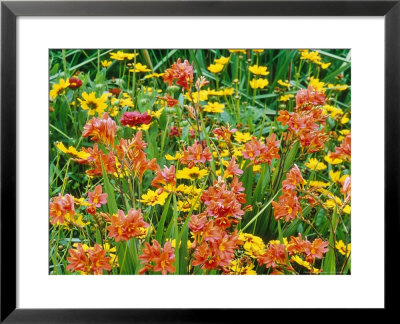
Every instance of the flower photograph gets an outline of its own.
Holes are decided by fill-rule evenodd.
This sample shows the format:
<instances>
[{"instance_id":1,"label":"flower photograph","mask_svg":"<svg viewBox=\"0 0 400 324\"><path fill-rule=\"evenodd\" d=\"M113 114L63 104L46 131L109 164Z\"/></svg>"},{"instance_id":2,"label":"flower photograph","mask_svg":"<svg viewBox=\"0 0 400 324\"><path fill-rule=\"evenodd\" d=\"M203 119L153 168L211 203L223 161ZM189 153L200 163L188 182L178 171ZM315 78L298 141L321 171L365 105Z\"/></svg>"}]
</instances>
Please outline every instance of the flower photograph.
<instances>
[{"instance_id":1,"label":"flower photograph","mask_svg":"<svg viewBox=\"0 0 400 324\"><path fill-rule=\"evenodd\" d=\"M351 49L49 49L49 247L48 258L50 275L351 275Z\"/></svg>"}]
</instances>

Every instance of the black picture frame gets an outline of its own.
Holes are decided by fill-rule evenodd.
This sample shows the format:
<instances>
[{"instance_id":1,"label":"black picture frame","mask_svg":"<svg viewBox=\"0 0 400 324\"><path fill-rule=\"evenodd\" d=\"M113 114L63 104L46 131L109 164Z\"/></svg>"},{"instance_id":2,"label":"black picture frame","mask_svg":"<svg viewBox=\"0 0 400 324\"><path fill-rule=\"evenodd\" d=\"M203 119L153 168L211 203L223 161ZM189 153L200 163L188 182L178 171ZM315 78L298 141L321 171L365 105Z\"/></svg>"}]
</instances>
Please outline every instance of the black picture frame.
<instances>
[{"instance_id":1,"label":"black picture frame","mask_svg":"<svg viewBox=\"0 0 400 324\"><path fill-rule=\"evenodd\" d=\"M391 257L397 258L392 241L399 235L400 195L400 177L399 168L400 144L399 140L400 114L400 1L282 1L261 0L253 1L99 1L93 7L93 2L83 1L64 2L58 1L2 1L1 6L1 224L0 256L1 260L1 323L59 323L160 322L223 322L239 318L242 309L217 309L212 312L192 309L95 309L22 309L16 308L17 295L16 290L16 209L17 176L16 171L16 90L17 78L16 74L17 36L16 21L18 16L384 16L385 22L385 165L385 252L385 293L385 309L392 309L396 300L390 298L390 292L394 290L398 281L396 270L388 264ZM254 309L251 317L264 316L266 310ZM373 276L373 268L368 270Z\"/></svg>"}]
</instances>

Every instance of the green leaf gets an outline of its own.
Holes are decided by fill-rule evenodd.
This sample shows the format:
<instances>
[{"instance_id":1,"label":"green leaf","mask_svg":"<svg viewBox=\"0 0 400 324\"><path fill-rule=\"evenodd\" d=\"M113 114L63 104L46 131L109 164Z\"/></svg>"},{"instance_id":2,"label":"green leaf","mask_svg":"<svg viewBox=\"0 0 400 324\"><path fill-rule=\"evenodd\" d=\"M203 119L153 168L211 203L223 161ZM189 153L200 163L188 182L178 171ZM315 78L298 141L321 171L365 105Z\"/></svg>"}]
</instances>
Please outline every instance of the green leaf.
<instances>
[{"instance_id":1,"label":"green leaf","mask_svg":"<svg viewBox=\"0 0 400 324\"><path fill-rule=\"evenodd\" d=\"M164 206L163 213L162 213L160 221L157 228L156 236L156 240L161 244L161 240L164 232L164 226L167 214L168 214L169 208L170 203L172 195L169 195L169 196Z\"/></svg>"},{"instance_id":2,"label":"green leaf","mask_svg":"<svg viewBox=\"0 0 400 324\"><path fill-rule=\"evenodd\" d=\"M101 160L102 169L104 184L104 189L108 196L107 197L107 203L108 211L111 215L113 214L117 214L118 212L118 208L115 197L113 188L110 183L104 167L103 161Z\"/></svg>"}]
</instances>

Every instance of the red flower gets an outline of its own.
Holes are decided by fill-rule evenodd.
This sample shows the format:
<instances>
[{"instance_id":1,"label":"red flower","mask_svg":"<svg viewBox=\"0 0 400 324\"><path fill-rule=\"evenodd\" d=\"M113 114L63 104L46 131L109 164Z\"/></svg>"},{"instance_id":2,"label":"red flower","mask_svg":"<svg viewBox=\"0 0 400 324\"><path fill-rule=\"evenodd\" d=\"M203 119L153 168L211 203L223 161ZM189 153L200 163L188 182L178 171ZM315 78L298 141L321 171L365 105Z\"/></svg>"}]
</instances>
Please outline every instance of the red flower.
<instances>
[{"instance_id":1,"label":"red flower","mask_svg":"<svg viewBox=\"0 0 400 324\"><path fill-rule=\"evenodd\" d=\"M170 129L169 137L173 137L175 136L177 137L181 136L182 132L180 129L175 126L172 126Z\"/></svg>"},{"instance_id":2,"label":"red flower","mask_svg":"<svg viewBox=\"0 0 400 324\"><path fill-rule=\"evenodd\" d=\"M143 235L142 229L150 225L144 221L141 215L141 210L136 210L132 208L129 210L128 215L125 216L124 212L118 209L118 215L113 215L111 219L111 225L107 227L109 237L115 237L115 241L117 242L121 240L127 241L131 238L136 237Z\"/></svg>"},{"instance_id":3,"label":"red flower","mask_svg":"<svg viewBox=\"0 0 400 324\"><path fill-rule=\"evenodd\" d=\"M141 113L137 111L132 111L134 112L124 112L120 120L121 124L124 126L134 126L144 124L150 124L151 120L151 116L147 114L147 112L141 114Z\"/></svg>"},{"instance_id":4,"label":"red flower","mask_svg":"<svg viewBox=\"0 0 400 324\"><path fill-rule=\"evenodd\" d=\"M72 89L76 89L80 87L81 87L82 83L82 81L80 79L76 78L69 78L69 88Z\"/></svg>"}]
</instances>

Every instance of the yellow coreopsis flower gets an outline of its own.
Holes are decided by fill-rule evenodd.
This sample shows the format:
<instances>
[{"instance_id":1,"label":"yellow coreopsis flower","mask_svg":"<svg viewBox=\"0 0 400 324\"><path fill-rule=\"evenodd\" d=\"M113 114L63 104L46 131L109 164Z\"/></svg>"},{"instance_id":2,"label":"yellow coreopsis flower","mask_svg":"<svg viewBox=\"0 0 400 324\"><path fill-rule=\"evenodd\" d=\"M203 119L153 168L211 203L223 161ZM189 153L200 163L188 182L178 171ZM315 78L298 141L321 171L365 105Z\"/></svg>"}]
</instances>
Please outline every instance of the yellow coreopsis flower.
<instances>
[{"instance_id":1,"label":"yellow coreopsis flower","mask_svg":"<svg viewBox=\"0 0 400 324\"><path fill-rule=\"evenodd\" d=\"M253 263L247 264L242 264L240 261L236 260L232 260L230 261L229 270L230 270L228 274L237 275L257 275L257 273L254 269L254 265Z\"/></svg>"},{"instance_id":2,"label":"yellow coreopsis flower","mask_svg":"<svg viewBox=\"0 0 400 324\"><path fill-rule=\"evenodd\" d=\"M269 83L270 82L266 79L252 79L254 80L250 81L250 86L254 89L258 89L256 88L262 89L266 87Z\"/></svg>"},{"instance_id":3,"label":"yellow coreopsis flower","mask_svg":"<svg viewBox=\"0 0 400 324\"><path fill-rule=\"evenodd\" d=\"M262 49L253 49L252 51L256 53L261 53L265 51Z\"/></svg>"},{"instance_id":4,"label":"yellow coreopsis flower","mask_svg":"<svg viewBox=\"0 0 400 324\"><path fill-rule=\"evenodd\" d=\"M63 152L67 154L69 154L80 159L87 159L90 155L89 153L82 151L77 151L75 147L71 146L67 149L62 142L57 142L56 145L57 148Z\"/></svg>"},{"instance_id":5,"label":"yellow coreopsis flower","mask_svg":"<svg viewBox=\"0 0 400 324\"><path fill-rule=\"evenodd\" d=\"M288 83L287 79L286 82L282 81L283 80L278 80L278 82L277 83L282 86L288 87L289 88L291 86L290 83Z\"/></svg>"},{"instance_id":6,"label":"yellow coreopsis flower","mask_svg":"<svg viewBox=\"0 0 400 324\"><path fill-rule=\"evenodd\" d=\"M228 57L221 56L220 58L214 60L215 63L224 65L228 63L230 59L230 56Z\"/></svg>"},{"instance_id":7,"label":"yellow coreopsis flower","mask_svg":"<svg viewBox=\"0 0 400 324\"><path fill-rule=\"evenodd\" d=\"M239 240L243 242L243 247L245 251L245 254L249 255L250 257L255 258L260 255L264 253L265 247L265 245L263 241L260 237L247 233L240 233L239 236Z\"/></svg>"},{"instance_id":8,"label":"yellow coreopsis flower","mask_svg":"<svg viewBox=\"0 0 400 324\"><path fill-rule=\"evenodd\" d=\"M347 113L342 117L340 122L342 123L340 124L345 124L349 122L350 120L348 117L348 113Z\"/></svg>"},{"instance_id":9,"label":"yellow coreopsis flower","mask_svg":"<svg viewBox=\"0 0 400 324\"><path fill-rule=\"evenodd\" d=\"M133 69L129 69L129 72L134 72L138 73L143 72L151 72L151 68L150 70L146 65L142 65L141 63L136 63L136 65L134 65Z\"/></svg>"},{"instance_id":10,"label":"yellow coreopsis flower","mask_svg":"<svg viewBox=\"0 0 400 324\"><path fill-rule=\"evenodd\" d=\"M165 156L166 160L172 161L181 159L183 156L184 155L178 152L176 152L175 156L171 156L170 154L166 154Z\"/></svg>"},{"instance_id":11,"label":"yellow coreopsis flower","mask_svg":"<svg viewBox=\"0 0 400 324\"><path fill-rule=\"evenodd\" d=\"M329 182L315 181L310 181L309 184L311 187L318 187L325 188L329 186L330 184Z\"/></svg>"},{"instance_id":12,"label":"yellow coreopsis flower","mask_svg":"<svg viewBox=\"0 0 400 324\"><path fill-rule=\"evenodd\" d=\"M269 71L267 71L268 68L264 66L252 65L254 66L250 66L249 69L250 72L256 75L260 75L265 76L269 74Z\"/></svg>"},{"instance_id":13,"label":"yellow coreopsis flower","mask_svg":"<svg viewBox=\"0 0 400 324\"><path fill-rule=\"evenodd\" d=\"M204 111L208 112L217 113L222 113L224 110L224 104L223 104L216 102L208 102L208 104L204 106Z\"/></svg>"},{"instance_id":14,"label":"yellow coreopsis flower","mask_svg":"<svg viewBox=\"0 0 400 324\"><path fill-rule=\"evenodd\" d=\"M209 96L222 96L224 94L222 90L216 91L218 90L212 89L208 89L206 90Z\"/></svg>"},{"instance_id":15,"label":"yellow coreopsis flower","mask_svg":"<svg viewBox=\"0 0 400 324\"><path fill-rule=\"evenodd\" d=\"M335 246L335 247L338 251L340 253L343 255L346 255L347 258L350 254L351 250L351 243L347 244L347 247L342 240L338 240L340 241L336 241Z\"/></svg>"},{"instance_id":16,"label":"yellow coreopsis flower","mask_svg":"<svg viewBox=\"0 0 400 324\"><path fill-rule=\"evenodd\" d=\"M223 95L227 96L229 95L233 95L234 91L234 88L225 88L227 89L223 89Z\"/></svg>"},{"instance_id":17,"label":"yellow coreopsis flower","mask_svg":"<svg viewBox=\"0 0 400 324\"><path fill-rule=\"evenodd\" d=\"M234 134L234 138L237 142L241 142L243 143L247 142L251 140L251 134L248 132L243 133L239 131L236 131Z\"/></svg>"},{"instance_id":18,"label":"yellow coreopsis flower","mask_svg":"<svg viewBox=\"0 0 400 324\"><path fill-rule=\"evenodd\" d=\"M324 158L324 160L330 164L334 165L339 164L343 162L343 160L337 158L333 159L328 156L330 155L326 155Z\"/></svg>"},{"instance_id":19,"label":"yellow coreopsis flower","mask_svg":"<svg viewBox=\"0 0 400 324\"><path fill-rule=\"evenodd\" d=\"M206 90L200 90L200 92L192 92L190 97L189 92L186 92L184 95L186 99L192 102L192 99L195 103L198 101L207 101L208 99L208 91Z\"/></svg>"},{"instance_id":20,"label":"yellow coreopsis flower","mask_svg":"<svg viewBox=\"0 0 400 324\"><path fill-rule=\"evenodd\" d=\"M331 64L330 62L328 63L322 63L318 64L320 65L322 69L324 69L328 68Z\"/></svg>"},{"instance_id":21,"label":"yellow coreopsis flower","mask_svg":"<svg viewBox=\"0 0 400 324\"><path fill-rule=\"evenodd\" d=\"M91 92L90 94L83 92L82 94L83 100L79 98L77 99L80 101L82 109L87 110L89 115L95 115L96 111L99 116L103 115L104 110L108 107L106 101L108 97L108 93L104 93L101 97L97 98L95 92Z\"/></svg>"},{"instance_id":22,"label":"yellow coreopsis flower","mask_svg":"<svg viewBox=\"0 0 400 324\"><path fill-rule=\"evenodd\" d=\"M151 115L152 118L158 118L156 119L160 118L162 113L164 109L164 107L156 111L152 111L148 110L147 112L150 116Z\"/></svg>"},{"instance_id":23,"label":"yellow coreopsis flower","mask_svg":"<svg viewBox=\"0 0 400 324\"><path fill-rule=\"evenodd\" d=\"M156 78L161 77L166 73L151 73L153 74L149 74L145 76L144 75L144 79L152 78Z\"/></svg>"},{"instance_id":24,"label":"yellow coreopsis flower","mask_svg":"<svg viewBox=\"0 0 400 324\"><path fill-rule=\"evenodd\" d=\"M231 53L240 54L238 53L245 54L246 54L246 50L242 49L229 49L229 52Z\"/></svg>"},{"instance_id":25,"label":"yellow coreopsis flower","mask_svg":"<svg viewBox=\"0 0 400 324\"><path fill-rule=\"evenodd\" d=\"M112 61L103 60L102 62L101 60L101 65L106 68L110 66L112 63Z\"/></svg>"},{"instance_id":26,"label":"yellow coreopsis flower","mask_svg":"<svg viewBox=\"0 0 400 324\"><path fill-rule=\"evenodd\" d=\"M324 92L326 90L324 89L325 83L321 81L317 78L314 78L312 75L310 79L309 85L311 85L315 90Z\"/></svg>"},{"instance_id":27,"label":"yellow coreopsis flower","mask_svg":"<svg viewBox=\"0 0 400 324\"><path fill-rule=\"evenodd\" d=\"M337 85L332 84L328 84L328 87L331 88L333 89L331 90L343 91L347 89L348 87L348 85L344 84L345 85L335 84Z\"/></svg>"},{"instance_id":28,"label":"yellow coreopsis flower","mask_svg":"<svg viewBox=\"0 0 400 324\"><path fill-rule=\"evenodd\" d=\"M51 100L54 100L57 96L62 94L65 89L70 85L69 80L65 80L61 78L58 84L53 84L52 86L52 90L50 90L50 94L49 95Z\"/></svg>"},{"instance_id":29,"label":"yellow coreopsis flower","mask_svg":"<svg viewBox=\"0 0 400 324\"><path fill-rule=\"evenodd\" d=\"M282 95L279 100L280 101L286 102L287 101L295 97L294 96L293 94L288 94L286 95Z\"/></svg>"},{"instance_id":30,"label":"yellow coreopsis flower","mask_svg":"<svg viewBox=\"0 0 400 324\"><path fill-rule=\"evenodd\" d=\"M209 65L207 69L211 72L215 74L219 73L220 72L223 70L224 66L223 64L220 64L216 63L218 64L213 64Z\"/></svg>"},{"instance_id":31,"label":"yellow coreopsis flower","mask_svg":"<svg viewBox=\"0 0 400 324\"><path fill-rule=\"evenodd\" d=\"M168 192L163 191L161 194L158 194L158 190L154 191L150 190L148 190L146 194L143 194L140 201L147 205L155 206L156 204L163 206L165 203L165 201L168 196Z\"/></svg>"},{"instance_id":32,"label":"yellow coreopsis flower","mask_svg":"<svg viewBox=\"0 0 400 324\"><path fill-rule=\"evenodd\" d=\"M308 269L309 270L313 269L311 268L311 264L308 262L300 258L300 256L296 255L295 255L291 257L291 260L304 267Z\"/></svg>"},{"instance_id":33,"label":"yellow coreopsis flower","mask_svg":"<svg viewBox=\"0 0 400 324\"><path fill-rule=\"evenodd\" d=\"M121 51L116 51L118 52L114 52L110 53L110 58L113 59L121 61L127 59L127 60L131 60L139 54L137 53L125 53Z\"/></svg>"},{"instance_id":34,"label":"yellow coreopsis flower","mask_svg":"<svg viewBox=\"0 0 400 324\"><path fill-rule=\"evenodd\" d=\"M320 162L316 159L314 158L310 158L308 162L304 164L310 169L313 170L323 170L327 168L327 167L324 163Z\"/></svg>"},{"instance_id":35,"label":"yellow coreopsis flower","mask_svg":"<svg viewBox=\"0 0 400 324\"><path fill-rule=\"evenodd\" d=\"M343 110L339 108L329 105L324 105L324 113L328 115L332 118L334 119L343 115Z\"/></svg>"},{"instance_id":36,"label":"yellow coreopsis flower","mask_svg":"<svg viewBox=\"0 0 400 324\"><path fill-rule=\"evenodd\" d=\"M184 179L193 180L200 179L208 175L208 171L204 169L200 170L198 167L194 167L190 169L189 168L185 168L182 170L178 170L176 174L176 178L179 179Z\"/></svg>"},{"instance_id":37,"label":"yellow coreopsis flower","mask_svg":"<svg viewBox=\"0 0 400 324\"><path fill-rule=\"evenodd\" d=\"M339 171L334 172L332 169L329 173L330 179L331 177L332 182L339 182L340 180L341 172Z\"/></svg>"}]
</instances>

